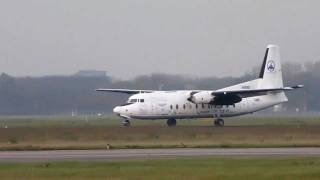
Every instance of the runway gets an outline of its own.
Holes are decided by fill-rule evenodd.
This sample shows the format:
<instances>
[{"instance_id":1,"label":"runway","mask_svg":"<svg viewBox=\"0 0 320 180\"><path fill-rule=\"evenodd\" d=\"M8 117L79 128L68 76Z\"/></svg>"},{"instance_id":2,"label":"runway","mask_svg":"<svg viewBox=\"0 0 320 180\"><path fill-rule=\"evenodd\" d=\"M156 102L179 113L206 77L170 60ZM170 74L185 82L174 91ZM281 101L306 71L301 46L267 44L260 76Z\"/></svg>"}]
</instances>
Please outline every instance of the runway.
<instances>
[{"instance_id":1,"label":"runway","mask_svg":"<svg viewBox=\"0 0 320 180\"><path fill-rule=\"evenodd\" d=\"M115 160L138 159L153 159L179 157L224 156L320 156L320 148L216 148L208 149L183 148L179 149L133 149L111 150L70 150L48 151L4 151L0 152L0 162L19 162L42 161L84 161Z\"/></svg>"}]
</instances>

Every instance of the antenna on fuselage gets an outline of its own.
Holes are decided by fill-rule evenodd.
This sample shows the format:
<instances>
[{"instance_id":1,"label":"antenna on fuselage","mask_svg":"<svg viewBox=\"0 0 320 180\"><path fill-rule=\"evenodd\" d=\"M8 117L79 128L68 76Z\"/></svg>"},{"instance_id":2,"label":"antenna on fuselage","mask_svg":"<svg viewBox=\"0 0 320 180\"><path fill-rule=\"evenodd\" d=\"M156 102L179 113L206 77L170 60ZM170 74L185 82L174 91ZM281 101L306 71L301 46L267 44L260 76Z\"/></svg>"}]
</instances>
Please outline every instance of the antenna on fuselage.
<instances>
[{"instance_id":1,"label":"antenna on fuselage","mask_svg":"<svg viewBox=\"0 0 320 180\"><path fill-rule=\"evenodd\" d=\"M161 91L162 91L162 89L164 86L164 84L160 84L158 90Z\"/></svg>"}]
</instances>

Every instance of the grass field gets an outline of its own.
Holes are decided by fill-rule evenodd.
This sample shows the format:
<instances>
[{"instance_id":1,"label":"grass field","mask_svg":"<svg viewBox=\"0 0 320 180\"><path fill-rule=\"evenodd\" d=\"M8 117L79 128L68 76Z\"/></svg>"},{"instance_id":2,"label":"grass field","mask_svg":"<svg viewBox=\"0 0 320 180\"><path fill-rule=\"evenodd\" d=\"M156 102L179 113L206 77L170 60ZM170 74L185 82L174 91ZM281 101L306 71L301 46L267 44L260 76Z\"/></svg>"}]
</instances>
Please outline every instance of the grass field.
<instances>
[{"instance_id":1,"label":"grass field","mask_svg":"<svg viewBox=\"0 0 320 180\"><path fill-rule=\"evenodd\" d=\"M182 159L184 158L175 159L136 161L93 162L58 162L36 163L0 163L0 175L1 179L33 179L88 179L115 179L119 180L126 179L134 179L138 180L145 179L170 179L174 180L181 179L205 179L209 180L216 179L229 179L246 180L267 179L282 180L286 179L290 180L301 179L320 179L320 158L292 157L283 158L277 157L266 158L260 157L224 158L211 158Z\"/></svg>"},{"instance_id":2,"label":"grass field","mask_svg":"<svg viewBox=\"0 0 320 180\"><path fill-rule=\"evenodd\" d=\"M91 126L117 126L117 127L121 126L121 118L113 116L98 117L94 116L79 116L77 117L63 116L4 116L0 117L0 128L9 127L68 127ZM287 117L286 116L280 117L276 117L268 116L264 117L256 116L251 116L247 116L228 118L225 119L225 126L262 126L260 125L269 126L283 126L288 125L292 126L315 125L320 125L320 117L307 117L303 116ZM177 120L177 126L213 126L213 119L185 119L183 120ZM132 120L132 127L141 126L162 126L166 127L166 121L164 120L144 121L146 120Z\"/></svg>"},{"instance_id":3,"label":"grass field","mask_svg":"<svg viewBox=\"0 0 320 180\"><path fill-rule=\"evenodd\" d=\"M119 119L114 117L98 118L91 117L87 118L80 117L76 118L58 117L1 117L0 122L0 150L30 150L53 149L102 149L106 148L108 143L112 148L151 148L174 147L280 147L320 147L320 118L314 117L298 117L294 118L286 117L277 118L271 117L247 117L226 119L225 122L226 127L221 128L212 126L212 119L198 120L182 120L178 121L178 126L170 128L165 126L165 121L133 121L133 127L127 128L120 125Z\"/></svg>"}]
</instances>

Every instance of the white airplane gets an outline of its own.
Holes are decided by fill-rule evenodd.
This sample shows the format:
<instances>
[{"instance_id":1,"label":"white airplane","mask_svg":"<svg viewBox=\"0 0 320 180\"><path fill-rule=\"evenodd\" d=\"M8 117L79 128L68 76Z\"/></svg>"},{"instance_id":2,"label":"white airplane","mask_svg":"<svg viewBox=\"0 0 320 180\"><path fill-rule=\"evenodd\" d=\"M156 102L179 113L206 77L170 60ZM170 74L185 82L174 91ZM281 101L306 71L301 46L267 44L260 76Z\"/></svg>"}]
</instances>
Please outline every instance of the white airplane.
<instances>
[{"instance_id":1,"label":"white airplane","mask_svg":"<svg viewBox=\"0 0 320 180\"><path fill-rule=\"evenodd\" d=\"M95 91L113 92L117 93L134 94L128 100L126 104L114 107L113 112L124 119L122 123L126 126L130 126L130 119L144 119L148 120L157 119L167 119L167 126L176 126L176 119L197 118L214 118L214 126L224 126L224 122L223 117L229 117L242 115L255 112L288 101L284 92L303 87L303 85L299 85L290 87L284 87L283 82L280 58L279 47L275 45L268 45L258 79L253 80L217 90L185 90L165 91L143 90L117 89L98 89Z\"/></svg>"}]
</instances>

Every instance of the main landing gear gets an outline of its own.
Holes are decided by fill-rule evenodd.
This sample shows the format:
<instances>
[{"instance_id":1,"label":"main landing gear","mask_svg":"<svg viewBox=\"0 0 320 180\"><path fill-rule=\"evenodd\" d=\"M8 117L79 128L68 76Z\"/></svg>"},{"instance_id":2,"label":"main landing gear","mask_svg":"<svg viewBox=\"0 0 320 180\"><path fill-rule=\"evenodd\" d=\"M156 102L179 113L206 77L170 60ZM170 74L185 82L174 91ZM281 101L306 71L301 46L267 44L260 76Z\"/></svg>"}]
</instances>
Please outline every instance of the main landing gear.
<instances>
[{"instance_id":1,"label":"main landing gear","mask_svg":"<svg viewBox=\"0 0 320 180\"><path fill-rule=\"evenodd\" d=\"M167 122L167 124L169 127L176 126L176 119L168 119Z\"/></svg>"},{"instance_id":2,"label":"main landing gear","mask_svg":"<svg viewBox=\"0 0 320 180\"><path fill-rule=\"evenodd\" d=\"M130 127L131 124L129 120L128 119L124 119L122 122L122 124L126 127Z\"/></svg>"},{"instance_id":3,"label":"main landing gear","mask_svg":"<svg viewBox=\"0 0 320 180\"><path fill-rule=\"evenodd\" d=\"M214 120L214 125L218 127L223 127L224 125L224 120L220 118Z\"/></svg>"}]
</instances>

